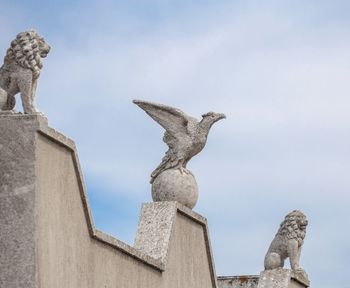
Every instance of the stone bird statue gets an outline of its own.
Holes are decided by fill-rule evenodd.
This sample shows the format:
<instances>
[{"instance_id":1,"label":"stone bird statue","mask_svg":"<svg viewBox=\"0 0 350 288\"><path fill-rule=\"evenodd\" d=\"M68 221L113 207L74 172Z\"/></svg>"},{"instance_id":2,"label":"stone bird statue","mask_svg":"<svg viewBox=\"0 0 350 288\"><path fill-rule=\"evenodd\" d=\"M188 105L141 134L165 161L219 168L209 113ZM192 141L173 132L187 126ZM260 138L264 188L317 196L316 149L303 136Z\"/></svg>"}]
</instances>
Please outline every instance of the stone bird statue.
<instances>
[{"instance_id":1,"label":"stone bird statue","mask_svg":"<svg viewBox=\"0 0 350 288\"><path fill-rule=\"evenodd\" d=\"M209 131L214 123L227 117L224 114L220 113L209 112L202 115L202 120L200 121L187 115L180 110L169 106L138 100L132 101L143 110L166 130L164 134L163 141L167 144L169 148L158 167L152 172L150 183L153 183L157 176L161 174L164 171L170 169L179 169L181 173L192 173L185 168L189 160L203 149L206 143Z\"/></svg>"}]
</instances>

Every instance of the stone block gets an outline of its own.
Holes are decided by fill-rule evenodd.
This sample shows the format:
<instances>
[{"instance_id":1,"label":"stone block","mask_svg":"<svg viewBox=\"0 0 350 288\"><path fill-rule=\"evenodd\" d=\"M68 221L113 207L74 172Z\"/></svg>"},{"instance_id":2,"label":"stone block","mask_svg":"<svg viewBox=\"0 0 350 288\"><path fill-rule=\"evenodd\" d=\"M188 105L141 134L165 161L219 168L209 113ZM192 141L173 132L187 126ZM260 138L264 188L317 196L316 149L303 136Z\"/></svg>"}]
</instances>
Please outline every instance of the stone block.
<instances>
[{"instance_id":1,"label":"stone block","mask_svg":"<svg viewBox=\"0 0 350 288\"><path fill-rule=\"evenodd\" d=\"M40 126L46 122L45 118L33 115L0 114L0 229L0 287L13 288L32 288L36 287L36 271L37 267L36 258L36 248L35 244L36 234L35 217L35 203L36 199L35 190L36 185L35 172L35 155L36 131Z\"/></svg>"},{"instance_id":2,"label":"stone block","mask_svg":"<svg viewBox=\"0 0 350 288\"><path fill-rule=\"evenodd\" d=\"M277 268L279 269L267 270L261 272L257 288L304 288L309 287L309 282L306 278L290 269Z\"/></svg>"}]
</instances>

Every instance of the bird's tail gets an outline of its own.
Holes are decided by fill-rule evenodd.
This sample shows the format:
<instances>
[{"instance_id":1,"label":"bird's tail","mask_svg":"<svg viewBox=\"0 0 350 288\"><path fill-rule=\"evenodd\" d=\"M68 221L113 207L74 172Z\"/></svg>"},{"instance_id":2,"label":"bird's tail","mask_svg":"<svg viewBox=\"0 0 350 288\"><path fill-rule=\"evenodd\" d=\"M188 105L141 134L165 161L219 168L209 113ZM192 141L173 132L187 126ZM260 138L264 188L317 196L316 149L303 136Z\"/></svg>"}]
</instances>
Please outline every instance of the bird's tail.
<instances>
[{"instance_id":1,"label":"bird's tail","mask_svg":"<svg viewBox=\"0 0 350 288\"><path fill-rule=\"evenodd\" d=\"M180 167L182 162L180 158L174 157L174 156L171 152L171 150L169 150L163 158L162 161L154 171L152 172L151 177L150 183L152 184L157 177L159 175L166 170Z\"/></svg>"},{"instance_id":2,"label":"bird's tail","mask_svg":"<svg viewBox=\"0 0 350 288\"><path fill-rule=\"evenodd\" d=\"M151 174L151 178L150 182L152 185L156 177L160 174L165 170L168 168L166 168L166 164L170 159L170 157L165 156L162 160L162 161L158 166Z\"/></svg>"}]
</instances>

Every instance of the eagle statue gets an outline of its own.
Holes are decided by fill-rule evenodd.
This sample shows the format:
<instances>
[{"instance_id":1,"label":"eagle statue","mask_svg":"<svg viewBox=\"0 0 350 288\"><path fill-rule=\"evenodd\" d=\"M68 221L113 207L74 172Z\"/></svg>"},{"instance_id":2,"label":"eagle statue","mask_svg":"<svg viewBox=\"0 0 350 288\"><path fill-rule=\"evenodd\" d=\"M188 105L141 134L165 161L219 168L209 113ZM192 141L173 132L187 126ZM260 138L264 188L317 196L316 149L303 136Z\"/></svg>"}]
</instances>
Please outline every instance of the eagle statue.
<instances>
[{"instance_id":1,"label":"eagle statue","mask_svg":"<svg viewBox=\"0 0 350 288\"><path fill-rule=\"evenodd\" d=\"M203 149L207 141L208 134L210 129L214 123L222 119L226 118L224 114L220 113L209 112L202 115L201 121L199 121L195 118L187 115L181 110L168 106L140 100L134 100L133 102L146 112L146 113L166 130L164 134L163 141L167 144L169 148L158 167L152 172L150 183L153 183L157 177L166 170L171 169L179 169L183 173L192 173L185 168L189 160Z\"/></svg>"}]
</instances>

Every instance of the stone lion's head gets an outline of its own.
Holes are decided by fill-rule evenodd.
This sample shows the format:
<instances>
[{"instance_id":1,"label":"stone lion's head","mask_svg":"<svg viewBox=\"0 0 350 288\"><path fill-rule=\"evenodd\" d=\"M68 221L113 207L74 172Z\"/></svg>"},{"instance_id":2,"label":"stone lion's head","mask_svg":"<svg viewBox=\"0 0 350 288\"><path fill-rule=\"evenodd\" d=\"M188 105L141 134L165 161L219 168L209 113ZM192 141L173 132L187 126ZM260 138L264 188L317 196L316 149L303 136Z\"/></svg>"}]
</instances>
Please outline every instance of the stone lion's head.
<instances>
[{"instance_id":1,"label":"stone lion's head","mask_svg":"<svg viewBox=\"0 0 350 288\"><path fill-rule=\"evenodd\" d=\"M33 78L36 79L39 77L42 66L42 58L46 57L50 50L50 46L45 42L44 38L39 35L35 30L30 30L23 32L19 33L16 37L11 43L11 47L7 51L5 58L5 63L12 64L13 62L17 63L21 67L30 69L33 73Z\"/></svg>"},{"instance_id":2,"label":"stone lion's head","mask_svg":"<svg viewBox=\"0 0 350 288\"><path fill-rule=\"evenodd\" d=\"M280 225L280 227L277 233L277 235L279 235L288 239L296 239L298 242L300 247L302 244L306 234L306 228L308 224L308 220L307 220L305 215L300 211L299 210L295 210L286 215L286 216L284 220Z\"/></svg>"}]
</instances>

